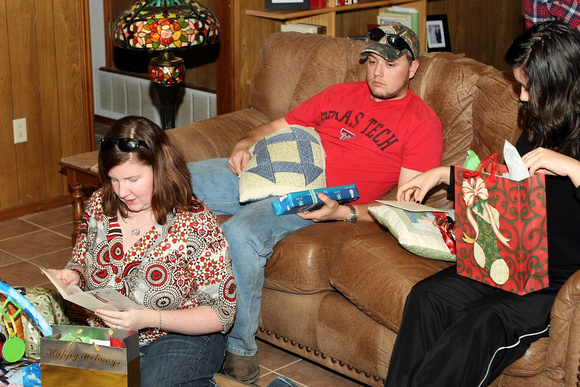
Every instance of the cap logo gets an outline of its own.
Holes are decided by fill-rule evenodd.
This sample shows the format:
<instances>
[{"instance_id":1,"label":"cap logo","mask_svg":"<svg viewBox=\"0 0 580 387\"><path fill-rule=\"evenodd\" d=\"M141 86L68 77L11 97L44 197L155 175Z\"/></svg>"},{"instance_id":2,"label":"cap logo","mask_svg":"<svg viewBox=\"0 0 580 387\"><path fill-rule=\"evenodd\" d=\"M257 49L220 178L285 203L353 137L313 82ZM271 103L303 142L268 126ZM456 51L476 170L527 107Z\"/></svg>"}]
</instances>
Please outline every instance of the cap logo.
<instances>
[{"instance_id":1,"label":"cap logo","mask_svg":"<svg viewBox=\"0 0 580 387\"><path fill-rule=\"evenodd\" d=\"M397 33L393 27L391 26L381 26L383 30L386 34L393 34L397 35Z\"/></svg>"}]
</instances>

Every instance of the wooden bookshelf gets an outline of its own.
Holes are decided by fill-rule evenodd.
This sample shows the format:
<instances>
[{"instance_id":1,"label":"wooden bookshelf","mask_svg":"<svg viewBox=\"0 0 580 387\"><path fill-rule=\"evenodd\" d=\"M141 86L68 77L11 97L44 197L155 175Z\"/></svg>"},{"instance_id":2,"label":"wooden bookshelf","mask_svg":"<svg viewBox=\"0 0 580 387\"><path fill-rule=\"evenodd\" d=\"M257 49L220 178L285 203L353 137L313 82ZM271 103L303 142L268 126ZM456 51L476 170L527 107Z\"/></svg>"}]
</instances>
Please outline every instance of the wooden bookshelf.
<instances>
[{"instance_id":1,"label":"wooden bookshelf","mask_svg":"<svg viewBox=\"0 0 580 387\"><path fill-rule=\"evenodd\" d=\"M242 1L220 0L216 2L216 13L222 26L221 46L217 66L218 111L220 114L249 107L249 87L254 68L261 46L270 34L278 32L283 24L302 23L316 24L326 26L326 35L341 37L353 35L362 35L366 33L368 24L376 24L376 17L380 8L395 5L416 8L419 12L419 35L422 49L425 49L426 9L428 0L379 0L350 5L304 10L282 10L268 11L264 8L264 0L246 0Z\"/></svg>"},{"instance_id":2,"label":"wooden bookshelf","mask_svg":"<svg viewBox=\"0 0 580 387\"><path fill-rule=\"evenodd\" d=\"M335 12L348 12L365 9L372 8L405 4L412 3L407 0L383 0L381 1L374 1L349 5L339 6L330 5L329 7L323 8L317 8L306 10L266 10L265 8L251 9L246 10L246 13L250 15L281 20L286 20L298 18L307 17L314 15ZM426 3L426 1L417 1L417 3ZM404 5L406 6L415 8L414 6Z\"/></svg>"},{"instance_id":3,"label":"wooden bookshelf","mask_svg":"<svg viewBox=\"0 0 580 387\"><path fill-rule=\"evenodd\" d=\"M374 1L342 6L333 6L334 2L330 0L331 6L324 8L320 8L305 10L266 10L265 8L247 9L246 14L251 16L283 22L287 24L294 23L306 23L323 25L327 27L327 34L333 36L342 36L360 34L362 33L350 33L344 34L340 32L344 30L340 24L349 24L348 19L360 19L362 15L368 20L367 23L362 23L366 28L366 24L375 23L375 19L369 19L368 17L376 12L379 8L396 5L404 7L414 8L419 11L419 38L421 43L421 47L424 51L426 40L426 14L427 0L412 1L404 0L390 0Z\"/></svg>"}]
</instances>

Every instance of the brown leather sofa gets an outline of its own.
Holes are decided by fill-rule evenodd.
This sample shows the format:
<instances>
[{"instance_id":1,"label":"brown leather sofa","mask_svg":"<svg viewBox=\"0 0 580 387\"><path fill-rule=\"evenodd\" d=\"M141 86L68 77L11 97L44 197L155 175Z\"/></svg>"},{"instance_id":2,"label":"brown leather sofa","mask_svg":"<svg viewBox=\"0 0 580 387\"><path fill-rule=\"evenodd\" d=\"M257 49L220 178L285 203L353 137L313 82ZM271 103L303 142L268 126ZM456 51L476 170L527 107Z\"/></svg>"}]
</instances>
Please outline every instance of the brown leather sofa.
<instances>
[{"instance_id":1,"label":"brown leather sofa","mask_svg":"<svg viewBox=\"0 0 580 387\"><path fill-rule=\"evenodd\" d=\"M311 226L294 233L279 243L267 265L258 337L287 350L370 385L382 385L387 372L390 355L400 323L406 296L416 282L446 267L448 263L421 258L402 249L391 235L375 222L331 222ZM250 100L251 108L227 114L172 130L170 133L189 161L218 157L227 157L234 143L252 128L279 117L306 99L334 83L364 79L365 65L359 62L358 53L366 43L319 35L291 33L275 33L264 44L251 81ZM509 71L502 72L474 60L449 53L422 53L419 59L421 66L410 87L433 108L442 121L445 141L444 165L461 164L469 148L482 157L492 152L502 153L504 138L514 143L519 135L516 123L518 88ZM534 343L523 358L514 363L494 382L493 386L561 386L578 385L580 350L580 310L580 273L576 273L560 292L553 309L550 336ZM428 199L427 204L442 207L452 207L443 187Z\"/></svg>"}]
</instances>

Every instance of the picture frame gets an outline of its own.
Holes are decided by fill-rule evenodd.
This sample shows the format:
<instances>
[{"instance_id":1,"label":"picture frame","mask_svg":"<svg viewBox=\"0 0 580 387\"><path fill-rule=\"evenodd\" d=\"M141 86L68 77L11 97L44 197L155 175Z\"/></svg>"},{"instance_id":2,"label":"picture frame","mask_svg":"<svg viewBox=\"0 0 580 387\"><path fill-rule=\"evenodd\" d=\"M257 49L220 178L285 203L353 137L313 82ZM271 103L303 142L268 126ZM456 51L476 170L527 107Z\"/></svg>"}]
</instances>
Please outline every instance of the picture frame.
<instances>
[{"instance_id":1,"label":"picture frame","mask_svg":"<svg viewBox=\"0 0 580 387\"><path fill-rule=\"evenodd\" d=\"M293 10L310 9L310 0L265 0L265 9L269 11L270 10Z\"/></svg>"},{"instance_id":2,"label":"picture frame","mask_svg":"<svg viewBox=\"0 0 580 387\"><path fill-rule=\"evenodd\" d=\"M426 29L427 35L427 52L442 51L447 51L452 52L451 47L448 23L446 14L440 15L427 15Z\"/></svg>"}]
</instances>

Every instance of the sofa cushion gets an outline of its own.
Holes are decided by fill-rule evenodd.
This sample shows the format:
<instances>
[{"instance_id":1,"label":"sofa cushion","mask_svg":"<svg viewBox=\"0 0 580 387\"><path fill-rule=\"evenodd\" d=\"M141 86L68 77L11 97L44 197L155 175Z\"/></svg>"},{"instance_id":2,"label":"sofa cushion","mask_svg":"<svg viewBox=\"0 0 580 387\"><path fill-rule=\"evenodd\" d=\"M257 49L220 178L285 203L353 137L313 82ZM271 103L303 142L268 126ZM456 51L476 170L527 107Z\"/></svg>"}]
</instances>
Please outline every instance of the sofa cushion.
<instances>
[{"instance_id":1,"label":"sofa cushion","mask_svg":"<svg viewBox=\"0 0 580 387\"><path fill-rule=\"evenodd\" d=\"M340 259L340 250L347 236L378 233L386 233L376 222L330 222L315 224L293 232L275 245L272 257L268 259L265 269L266 277L264 287L291 293L315 293L334 290L329 281L330 272Z\"/></svg>"},{"instance_id":2,"label":"sofa cushion","mask_svg":"<svg viewBox=\"0 0 580 387\"><path fill-rule=\"evenodd\" d=\"M478 89L473 104L473 126L474 136L472 148L482 159L499 149L503 149L505 139L515 145L521 132L517 124L517 118L519 98L519 85L516 81L511 70L501 72L492 68L483 74L476 85ZM503 152L497 152L501 162L503 161Z\"/></svg>"},{"instance_id":3,"label":"sofa cushion","mask_svg":"<svg viewBox=\"0 0 580 387\"><path fill-rule=\"evenodd\" d=\"M281 129L263 138L250 148L251 157L240 175L239 184L239 201L244 202L262 199L269 196L280 196L293 192L326 187L325 170L325 153L318 133L312 128L296 125Z\"/></svg>"},{"instance_id":4,"label":"sofa cushion","mask_svg":"<svg viewBox=\"0 0 580 387\"><path fill-rule=\"evenodd\" d=\"M385 226L396 239L403 248L419 256L427 258L452 262L456 262L456 255L451 252L446 244L439 227L433 224L435 217L432 212L413 212L387 205L369 207L369 211L381 224Z\"/></svg>"},{"instance_id":5,"label":"sofa cushion","mask_svg":"<svg viewBox=\"0 0 580 387\"><path fill-rule=\"evenodd\" d=\"M368 43L347 39L338 39L327 35L311 34L305 34L294 32L278 32L270 35L263 44L253 74L249 95L250 106L261 111L273 119L278 118L296 107L302 102L330 86L338 83L364 80L366 67L359 57L359 53Z\"/></svg>"},{"instance_id":6,"label":"sofa cushion","mask_svg":"<svg viewBox=\"0 0 580 387\"><path fill-rule=\"evenodd\" d=\"M330 276L330 283L342 294L366 314L379 323L386 326L393 331L398 332L407 296L414 284L427 277L449 266L448 262L426 259L415 255L402 249L395 238L387 232L378 234L356 236L345 242L340 253L340 260L335 264Z\"/></svg>"}]
</instances>

